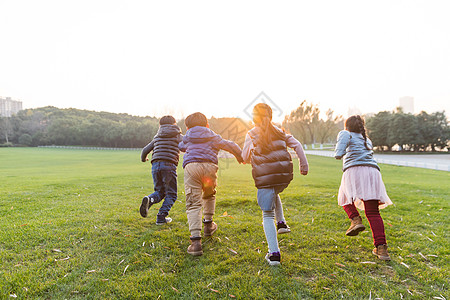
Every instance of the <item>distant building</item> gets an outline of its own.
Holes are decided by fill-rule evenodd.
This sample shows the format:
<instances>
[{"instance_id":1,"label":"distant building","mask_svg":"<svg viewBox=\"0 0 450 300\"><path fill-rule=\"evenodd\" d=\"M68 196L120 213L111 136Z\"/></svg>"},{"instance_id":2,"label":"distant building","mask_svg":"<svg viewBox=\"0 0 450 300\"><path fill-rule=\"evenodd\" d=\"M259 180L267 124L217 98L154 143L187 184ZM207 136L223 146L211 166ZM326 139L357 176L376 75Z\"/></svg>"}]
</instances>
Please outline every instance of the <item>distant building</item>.
<instances>
[{"instance_id":1,"label":"distant building","mask_svg":"<svg viewBox=\"0 0 450 300\"><path fill-rule=\"evenodd\" d=\"M402 109L404 113L409 113L414 114L414 98L409 96L399 97L399 105Z\"/></svg>"},{"instance_id":2,"label":"distant building","mask_svg":"<svg viewBox=\"0 0 450 300\"><path fill-rule=\"evenodd\" d=\"M20 101L13 100L9 97L4 98L0 96L0 116L3 117L10 117L15 114L21 110L22 110L22 102Z\"/></svg>"}]
</instances>

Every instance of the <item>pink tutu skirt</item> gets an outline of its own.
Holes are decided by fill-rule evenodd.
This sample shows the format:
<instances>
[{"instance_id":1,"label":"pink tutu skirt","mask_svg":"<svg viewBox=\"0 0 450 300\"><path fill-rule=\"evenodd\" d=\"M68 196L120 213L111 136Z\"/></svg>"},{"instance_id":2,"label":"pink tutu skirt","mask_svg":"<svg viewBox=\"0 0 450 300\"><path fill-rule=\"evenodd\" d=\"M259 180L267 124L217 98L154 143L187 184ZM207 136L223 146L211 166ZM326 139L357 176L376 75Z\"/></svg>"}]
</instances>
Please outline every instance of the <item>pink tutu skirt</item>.
<instances>
[{"instance_id":1,"label":"pink tutu skirt","mask_svg":"<svg viewBox=\"0 0 450 300\"><path fill-rule=\"evenodd\" d=\"M377 168L366 166L356 166L348 169L344 172L342 178L338 196L338 204L342 206L354 203L357 208L364 210L364 205L363 200L379 200L380 209L384 208L389 205L393 204L386 192L385 186L382 180L381 174Z\"/></svg>"}]
</instances>

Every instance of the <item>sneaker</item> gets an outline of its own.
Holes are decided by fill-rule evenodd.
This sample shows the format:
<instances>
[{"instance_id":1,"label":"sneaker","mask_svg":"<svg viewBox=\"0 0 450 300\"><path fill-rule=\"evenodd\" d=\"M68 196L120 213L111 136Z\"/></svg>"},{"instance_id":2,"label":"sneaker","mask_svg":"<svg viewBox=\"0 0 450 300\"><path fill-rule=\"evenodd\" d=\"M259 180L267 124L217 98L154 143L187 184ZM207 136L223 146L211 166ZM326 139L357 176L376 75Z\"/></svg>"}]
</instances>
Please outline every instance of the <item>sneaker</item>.
<instances>
[{"instance_id":1,"label":"sneaker","mask_svg":"<svg viewBox=\"0 0 450 300\"><path fill-rule=\"evenodd\" d=\"M373 249L372 253L377 256L381 260L390 261L391 259L387 250L387 245L378 245L377 247Z\"/></svg>"},{"instance_id":2,"label":"sneaker","mask_svg":"<svg viewBox=\"0 0 450 300\"><path fill-rule=\"evenodd\" d=\"M203 254L201 241L201 237L190 237L190 241L191 245L187 248L187 253L194 256L199 256Z\"/></svg>"},{"instance_id":3,"label":"sneaker","mask_svg":"<svg viewBox=\"0 0 450 300\"><path fill-rule=\"evenodd\" d=\"M157 215L156 225L164 225L164 224L172 222L172 218L162 215L158 214Z\"/></svg>"},{"instance_id":4,"label":"sneaker","mask_svg":"<svg viewBox=\"0 0 450 300\"><path fill-rule=\"evenodd\" d=\"M154 201L154 199L147 196L145 196L142 200L142 202L140 208L140 213L142 217L147 217L148 212L149 208L153 205Z\"/></svg>"},{"instance_id":5,"label":"sneaker","mask_svg":"<svg viewBox=\"0 0 450 300\"><path fill-rule=\"evenodd\" d=\"M365 230L365 226L362 224L362 220L361 216L356 216L358 217L354 217L351 221L351 224L349 228L347 229L346 234L348 236L355 236L359 234L359 232L363 231Z\"/></svg>"},{"instance_id":6,"label":"sneaker","mask_svg":"<svg viewBox=\"0 0 450 300\"><path fill-rule=\"evenodd\" d=\"M218 227L216 223L211 220L207 221L203 220L204 226L204 235L207 236L212 236L216 231Z\"/></svg>"},{"instance_id":7,"label":"sneaker","mask_svg":"<svg viewBox=\"0 0 450 300\"><path fill-rule=\"evenodd\" d=\"M283 221L279 221L281 222L277 222L277 230L278 234L282 234L289 233L291 232L290 227Z\"/></svg>"},{"instance_id":8,"label":"sneaker","mask_svg":"<svg viewBox=\"0 0 450 300\"><path fill-rule=\"evenodd\" d=\"M280 252L274 252L272 253L267 253L265 257L266 261L270 264L268 265L275 266L280 265L280 259L281 257Z\"/></svg>"}]
</instances>

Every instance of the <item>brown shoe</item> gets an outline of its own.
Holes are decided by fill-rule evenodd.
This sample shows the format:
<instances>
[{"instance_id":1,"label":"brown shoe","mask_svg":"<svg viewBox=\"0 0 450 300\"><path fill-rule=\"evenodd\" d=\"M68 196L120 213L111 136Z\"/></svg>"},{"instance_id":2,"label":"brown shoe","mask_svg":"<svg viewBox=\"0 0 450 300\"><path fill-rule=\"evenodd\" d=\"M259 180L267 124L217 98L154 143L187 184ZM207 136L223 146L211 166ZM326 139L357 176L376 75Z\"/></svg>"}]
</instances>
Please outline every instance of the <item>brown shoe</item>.
<instances>
[{"instance_id":1,"label":"brown shoe","mask_svg":"<svg viewBox=\"0 0 450 300\"><path fill-rule=\"evenodd\" d=\"M365 230L365 226L362 224L362 220L361 216L356 216L358 217L354 217L351 221L351 224L349 228L347 229L346 234L348 236L355 236L359 234L359 232L363 231Z\"/></svg>"},{"instance_id":2,"label":"brown shoe","mask_svg":"<svg viewBox=\"0 0 450 300\"><path fill-rule=\"evenodd\" d=\"M191 244L187 249L188 254L195 256L199 256L203 254L201 241L201 237L190 237L190 240Z\"/></svg>"},{"instance_id":3,"label":"brown shoe","mask_svg":"<svg viewBox=\"0 0 450 300\"><path fill-rule=\"evenodd\" d=\"M204 226L204 235L207 236L212 236L214 234L218 227L216 223L212 221L213 220L207 221L203 220Z\"/></svg>"},{"instance_id":4,"label":"brown shoe","mask_svg":"<svg viewBox=\"0 0 450 300\"><path fill-rule=\"evenodd\" d=\"M377 256L378 256L379 259L387 261L390 261L391 259L387 250L387 245L378 245L377 247L373 249L372 253Z\"/></svg>"}]
</instances>

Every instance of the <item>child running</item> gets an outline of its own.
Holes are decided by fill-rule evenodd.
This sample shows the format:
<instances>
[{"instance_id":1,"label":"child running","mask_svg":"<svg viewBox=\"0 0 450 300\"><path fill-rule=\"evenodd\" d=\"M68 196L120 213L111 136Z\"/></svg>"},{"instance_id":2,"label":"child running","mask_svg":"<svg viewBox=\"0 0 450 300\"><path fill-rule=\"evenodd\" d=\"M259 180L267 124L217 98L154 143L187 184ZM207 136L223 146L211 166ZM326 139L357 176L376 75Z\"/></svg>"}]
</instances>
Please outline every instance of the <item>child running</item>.
<instances>
[{"instance_id":1,"label":"child running","mask_svg":"<svg viewBox=\"0 0 450 300\"><path fill-rule=\"evenodd\" d=\"M365 229L360 216L356 207L360 209L365 210L365 214L369 222L372 232L375 249L371 252L382 260L390 260L387 248L384 226L379 210L393 203L386 193L385 186L382 179L379 167L373 157L372 145L371 140L367 138L363 120L359 115L348 117L345 123L345 130L339 132L334 156L337 160L343 158L343 173L338 196L338 204L342 206L351 221L351 224L345 234L349 236L355 236Z\"/></svg>"},{"instance_id":2,"label":"child running","mask_svg":"<svg viewBox=\"0 0 450 300\"><path fill-rule=\"evenodd\" d=\"M272 110L270 106L264 103L258 103L253 110L253 120L255 127L248 132L244 143L243 154L244 161L252 164L252 173L257 189L257 201L262 211L263 219L263 226L268 246L268 252L265 258L270 265L279 265L281 257L277 237L277 233L287 233L291 231L284 218L282 204L279 195L289 184L293 178L293 165L291 156L287 149L289 147L294 149L299 159L300 171L302 175L308 175L308 163L304 152L301 143L293 137L272 124ZM277 227L275 227L274 221L275 215L277 220Z\"/></svg>"},{"instance_id":3,"label":"child running","mask_svg":"<svg viewBox=\"0 0 450 300\"><path fill-rule=\"evenodd\" d=\"M184 178L186 198L186 211L188 220L190 235L190 245L186 251L191 255L198 256L203 254L201 240L202 222L204 225L204 236L212 236L217 229L217 225L213 220L213 216L215 212L215 199L217 181L218 161L218 153L220 149L224 150L231 153L235 156L239 163L243 162L241 155L241 149L236 143L221 138L221 136L210 130L207 118L201 113L197 112L188 116L185 120L185 124L188 130L179 145L181 151L186 152L183 158ZM202 221L202 207L204 218Z\"/></svg>"},{"instance_id":4,"label":"child running","mask_svg":"<svg viewBox=\"0 0 450 300\"><path fill-rule=\"evenodd\" d=\"M151 142L142 149L141 156L141 161L144 162L148 161L147 155L153 150L151 162L152 164L152 173L154 188L155 192L143 198L140 208L140 213L142 217L147 217L149 208L154 204L158 203L164 199L164 201L157 215L156 224L161 225L171 222L171 218L167 216L171 208L177 199L177 175L176 171L179 159L179 152L178 143L182 140L181 130L176 124L176 119L172 116L163 116L160 120L160 127L157 133Z\"/></svg>"}]
</instances>

